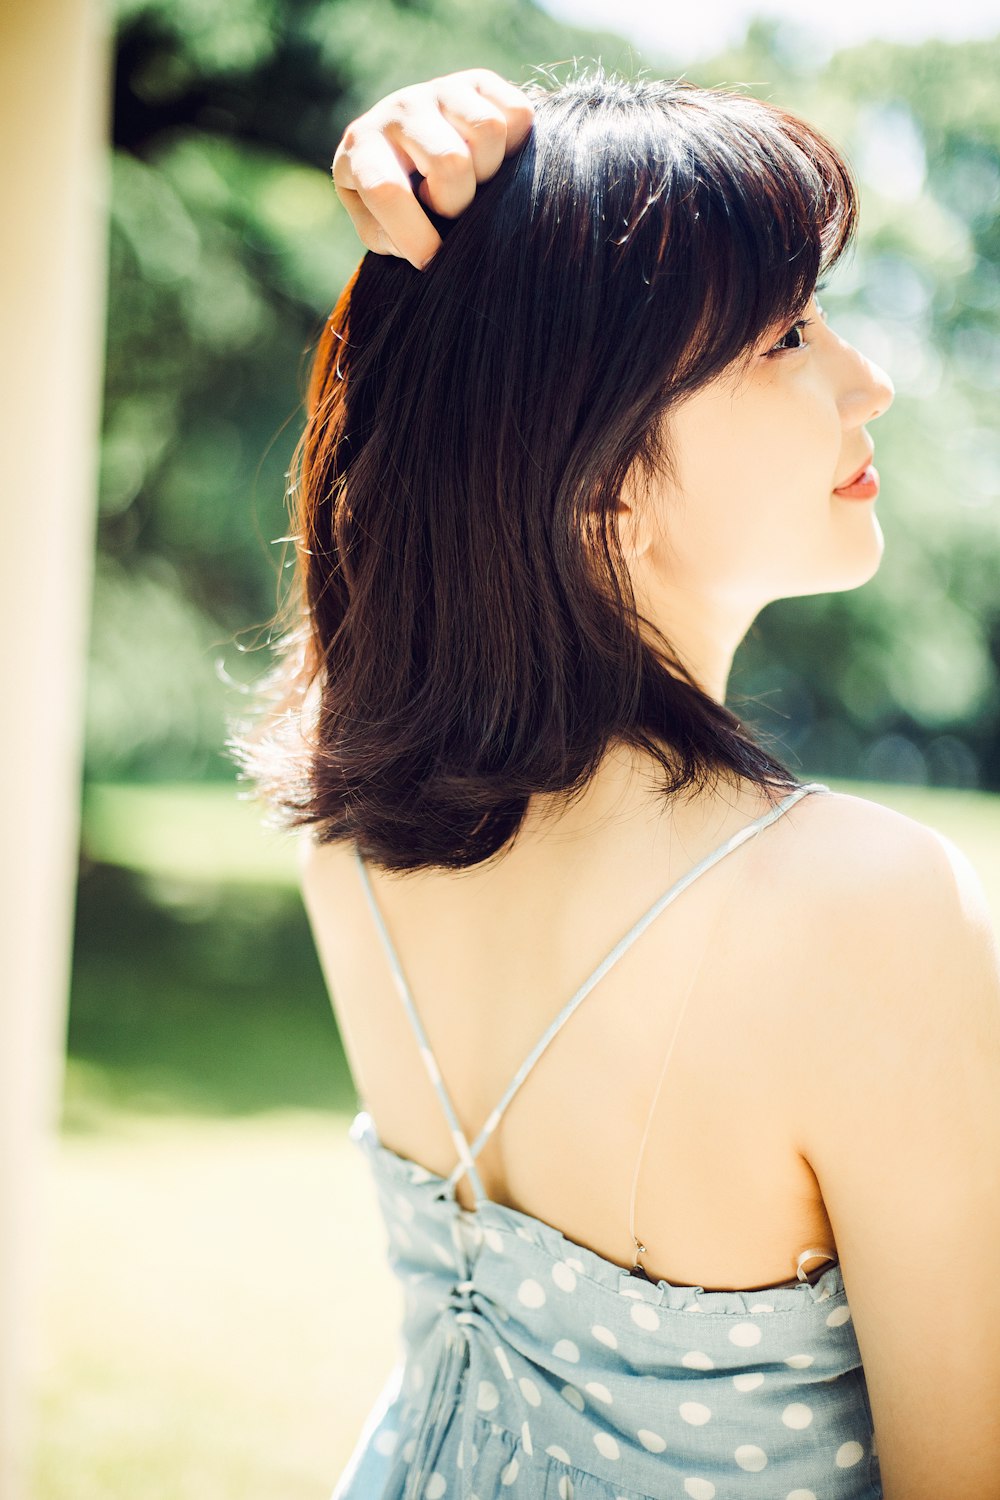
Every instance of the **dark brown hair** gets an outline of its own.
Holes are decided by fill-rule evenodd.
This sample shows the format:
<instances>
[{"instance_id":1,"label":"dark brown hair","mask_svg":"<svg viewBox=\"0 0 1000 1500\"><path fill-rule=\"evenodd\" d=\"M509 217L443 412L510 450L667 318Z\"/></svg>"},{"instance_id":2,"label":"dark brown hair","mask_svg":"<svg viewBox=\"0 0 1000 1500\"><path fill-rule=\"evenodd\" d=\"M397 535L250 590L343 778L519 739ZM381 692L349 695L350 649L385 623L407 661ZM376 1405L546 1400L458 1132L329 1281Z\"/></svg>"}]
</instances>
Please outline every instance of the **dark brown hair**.
<instances>
[{"instance_id":1,"label":"dark brown hair","mask_svg":"<svg viewBox=\"0 0 1000 1500\"><path fill-rule=\"evenodd\" d=\"M367 253L339 299L315 354L292 488L296 566L277 663L260 687L264 722L231 726L230 752L270 807L272 826L314 825L317 841L356 840L366 858L392 871L473 866L507 848L534 793L580 794L614 740L650 751L665 771L664 796L715 785L723 775L759 786L772 801L798 782L722 705L702 691L658 630L644 640L614 517L624 478L669 469L669 408L725 370L754 358L763 336L802 313L820 274L841 256L855 230L856 190L840 152L808 124L766 101L679 81L621 80L596 71L547 91L532 85L536 113L531 134L456 220L435 219L444 243L423 273L400 258Z\"/></svg>"}]
</instances>

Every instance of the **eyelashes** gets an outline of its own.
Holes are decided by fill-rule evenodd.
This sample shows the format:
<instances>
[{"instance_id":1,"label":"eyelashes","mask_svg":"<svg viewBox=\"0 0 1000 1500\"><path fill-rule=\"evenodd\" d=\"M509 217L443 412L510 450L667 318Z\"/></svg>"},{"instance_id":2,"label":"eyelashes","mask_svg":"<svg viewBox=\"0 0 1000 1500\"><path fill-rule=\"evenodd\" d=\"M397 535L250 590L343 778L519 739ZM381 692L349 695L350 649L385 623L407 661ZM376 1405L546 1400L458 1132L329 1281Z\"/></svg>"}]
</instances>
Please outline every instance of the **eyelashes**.
<instances>
[{"instance_id":1,"label":"eyelashes","mask_svg":"<svg viewBox=\"0 0 1000 1500\"><path fill-rule=\"evenodd\" d=\"M791 325L772 348L765 353L764 357L769 357L787 352L796 352L809 346L809 341L801 337L805 329L813 325L816 320L807 318L800 318ZM796 334L800 335L800 341L790 346L785 346L785 340ZM814 295L824 290L827 283L820 283L815 287ZM817 301L816 307L825 322L825 314Z\"/></svg>"},{"instance_id":2,"label":"eyelashes","mask_svg":"<svg viewBox=\"0 0 1000 1500\"><path fill-rule=\"evenodd\" d=\"M793 324L771 349L767 351L765 357L769 357L786 352L791 352L808 347L808 342L804 338L799 342L789 347L784 346L784 341L796 333L801 335L805 329L811 326L815 320L811 319L799 319Z\"/></svg>"}]
</instances>

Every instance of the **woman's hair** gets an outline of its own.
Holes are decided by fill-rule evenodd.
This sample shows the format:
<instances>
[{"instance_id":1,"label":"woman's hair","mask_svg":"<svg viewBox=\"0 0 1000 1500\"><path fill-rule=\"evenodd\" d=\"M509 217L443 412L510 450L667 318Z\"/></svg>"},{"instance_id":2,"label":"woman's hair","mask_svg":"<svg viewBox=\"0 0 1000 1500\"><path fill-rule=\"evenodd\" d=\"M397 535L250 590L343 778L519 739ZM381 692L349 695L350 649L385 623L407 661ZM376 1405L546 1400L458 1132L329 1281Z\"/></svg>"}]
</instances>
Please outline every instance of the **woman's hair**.
<instances>
[{"instance_id":1,"label":"woman's hair","mask_svg":"<svg viewBox=\"0 0 1000 1500\"><path fill-rule=\"evenodd\" d=\"M454 221L433 217L444 242L423 272L398 257L367 253L344 290L318 342L307 398L307 420L292 467L296 569L276 664L259 687L264 720L231 727L228 749L270 807L272 827L315 825L316 841L355 840L365 856L386 869L465 868L491 858L514 840L532 793L578 797L614 741L651 751L664 770L663 795L703 790L725 776L757 785L773 801L797 780L695 681L658 629L645 640L614 518L625 477L670 472L669 411L732 365L745 366L773 327L793 322L853 236L857 199L849 168L834 146L808 124L767 101L680 81L616 80L598 70L548 91L532 84L536 116L529 136Z\"/></svg>"}]
</instances>

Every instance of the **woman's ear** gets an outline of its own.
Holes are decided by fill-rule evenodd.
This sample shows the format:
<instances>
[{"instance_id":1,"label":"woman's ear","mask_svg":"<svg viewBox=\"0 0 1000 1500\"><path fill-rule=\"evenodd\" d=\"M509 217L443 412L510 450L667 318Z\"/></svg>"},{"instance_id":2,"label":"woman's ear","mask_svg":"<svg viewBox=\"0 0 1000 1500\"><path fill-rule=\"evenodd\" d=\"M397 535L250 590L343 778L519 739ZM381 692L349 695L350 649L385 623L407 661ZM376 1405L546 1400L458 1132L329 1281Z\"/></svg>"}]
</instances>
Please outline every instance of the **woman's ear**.
<instances>
[{"instance_id":1,"label":"woman's ear","mask_svg":"<svg viewBox=\"0 0 1000 1500\"><path fill-rule=\"evenodd\" d=\"M616 505L615 520L623 553L630 565L644 556L652 546L650 497L648 488L638 476L637 470L634 465L626 477Z\"/></svg>"}]
</instances>

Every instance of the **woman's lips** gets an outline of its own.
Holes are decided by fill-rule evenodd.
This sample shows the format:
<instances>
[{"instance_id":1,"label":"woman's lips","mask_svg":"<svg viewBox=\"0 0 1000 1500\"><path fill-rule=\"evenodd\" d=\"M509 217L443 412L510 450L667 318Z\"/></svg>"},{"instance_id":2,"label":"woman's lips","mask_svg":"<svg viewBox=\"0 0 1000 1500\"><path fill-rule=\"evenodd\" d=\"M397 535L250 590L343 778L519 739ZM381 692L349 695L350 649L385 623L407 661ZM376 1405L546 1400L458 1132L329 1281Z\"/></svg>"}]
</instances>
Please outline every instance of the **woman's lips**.
<instances>
[{"instance_id":1,"label":"woman's lips","mask_svg":"<svg viewBox=\"0 0 1000 1500\"><path fill-rule=\"evenodd\" d=\"M878 493L880 481L878 472L873 464L868 464L857 478L845 486L835 489L833 493L847 499L861 499L865 500L874 498Z\"/></svg>"}]
</instances>

